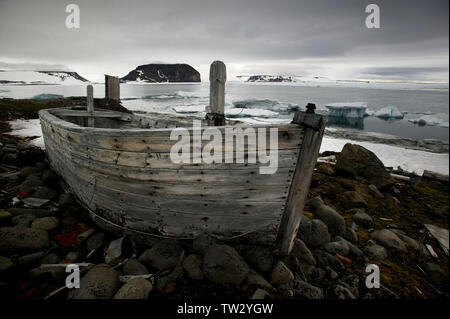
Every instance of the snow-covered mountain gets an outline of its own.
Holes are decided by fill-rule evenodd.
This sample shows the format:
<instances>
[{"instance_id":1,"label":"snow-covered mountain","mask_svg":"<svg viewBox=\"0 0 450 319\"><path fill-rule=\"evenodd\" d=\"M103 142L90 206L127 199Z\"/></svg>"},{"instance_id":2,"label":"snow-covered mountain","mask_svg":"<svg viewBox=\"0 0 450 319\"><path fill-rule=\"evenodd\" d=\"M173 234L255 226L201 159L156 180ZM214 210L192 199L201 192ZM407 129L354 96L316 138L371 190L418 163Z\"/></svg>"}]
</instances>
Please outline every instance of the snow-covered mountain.
<instances>
[{"instance_id":1,"label":"snow-covered mountain","mask_svg":"<svg viewBox=\"0 0 450 319\"><path fill-rule=\"evenodd\" d=\"M295 78L291 76L275 75L237 75L239 76L235 76L240 80L246 82L295 82Z\"/></svg>"},{"instance_id":2,"label":"snow-covered mountain","mask_svg":"<svg viewBox=\"0 0 450 319\"><path fill-rule=\"evenodd\" d=\"M90 81L80 76L77 72L61 71L32 71L10 70L0 70L0 84L5 85L73 85L82 84Z\"/></svg>"}]
</instances>

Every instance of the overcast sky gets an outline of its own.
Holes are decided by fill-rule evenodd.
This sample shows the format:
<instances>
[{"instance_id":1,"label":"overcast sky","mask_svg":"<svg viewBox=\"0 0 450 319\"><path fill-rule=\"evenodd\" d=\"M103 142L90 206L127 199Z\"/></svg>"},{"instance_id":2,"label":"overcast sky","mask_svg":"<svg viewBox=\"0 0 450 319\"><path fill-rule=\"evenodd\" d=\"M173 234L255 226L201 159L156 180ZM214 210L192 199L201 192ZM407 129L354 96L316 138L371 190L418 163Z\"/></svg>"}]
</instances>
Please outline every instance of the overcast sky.
<instances>
[{"instance_id":1,"label":"overcast sky","mask_svg":"<svg viewBox=\"0 0 450 319\"><path fill-rule=\"evenodd\" d=\"M310 0L306 1L294 0L119 0L86 1L82 0L37 0L33 1L11 0L0 0L0 69L18 68L23 69L71 69L92 81L101 81L105 73L124 76L138 65L155 62L174 63L188 63L201 72L202 80L207 80L210 62L220 60L226 62L229 80L239 74L272 74L318 76L326 76L336 79L360 79L438 81L448 82L449 37L448 0ZM364 9L372 2L380 6L381 29L368 29L365 25L367 14ZM80 29L66 29L65 22L67 15L65 8L70 2L80 6Z\"/></svg>"}]
</instances>

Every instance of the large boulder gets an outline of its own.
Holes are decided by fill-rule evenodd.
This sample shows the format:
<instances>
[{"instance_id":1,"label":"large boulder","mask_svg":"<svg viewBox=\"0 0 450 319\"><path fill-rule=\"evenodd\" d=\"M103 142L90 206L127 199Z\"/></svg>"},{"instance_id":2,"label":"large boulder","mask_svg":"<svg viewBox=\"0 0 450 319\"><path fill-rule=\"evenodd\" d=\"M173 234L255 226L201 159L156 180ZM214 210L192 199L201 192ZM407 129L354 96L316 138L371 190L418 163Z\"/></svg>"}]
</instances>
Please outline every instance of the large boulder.
<instances>
[{"instance_id":1,"label":"large boulder","mask_svg":"<svg viewBox=\"0 0 450 319\"><path fill-rule=\"evenodd\" d=\"M341 152L337 155L336 168L337 171L342 173L351 175L354 177L359 176L367 180L370 184L374 184L379 189L391 186L394 182L390 174L388 173L383 164L376 155L372 152L359 145L347 143L344 146Z\"/></svg>"},{"instance_id":2,"label":"large boulder","mask_svg":"<svg viewBox=\"0 0 450 319\"><path fill-rule=\"evenodd\" d=\"M50 245L48 233L44 230L39 229L23 228L9 227L0 228L0 253L10 254L15 253L24 253L42 250Z\"/></svg>"},{"instance_id":3,"label":"large boulder","mask_svg":"<svg viewBox=\"0 0 450 319\"><path fill-rule=\"evenodd\" d=\"M251 246L246 252L245 256L249 264L259 272L263 273L267 273L272 269L273 263L273 258L272 253L270 248L258 246Z\"/></svg>"},{"instance_id":4,"label":"large boulder","mask_svg":"<svg viewBox=\"0 0 450 319\"><path fill-rule=\"evenodd\" d=\"M315 217L323 221L327 225L329 233L333 236L340 236L344 234L346 225L345 226L345 221L343 217L330 206L322 205L317 210L315 213Z\"/></svg>"},{"instance_id":5,"label":"large boulder","mask_svg":"<svg viewBox=\"0 0 450 319\"><path fill-rule=\"evenodd\" d=\"M386 250L383 246L377 245L374 241L370 240L369 240L364 248L364 252L366 253L368 257L373 259L376 260L383 260L387 258L388 254Z\"/></svg>"},{"instance_id":6,"label":"large boulder","mask_svg":"<svg viewBox=\"0 0 450 319\"><path fill-rule=\"evenodd\" d=\"M238 285L242 283L247 276L250 270L250 268L245 262L235 249L227 245L212 245L206 250L203 263L203 273L208 279L216 283L224 285L230 284L231 285Z\"/></svg>"},{"instance_id":7,"label":"large boulder","mask_svg":"<svg viewBox=\"0 0 450 319\"><path fill-rule=\"evenodd\" d=\"M329 242L331 238L326 224L320 220L316 219L311 220L302 219L302 221L299 227L298 236L309 248L316 248L321 246Z\"/></svg>"},{"instance_id":8,"label":"large boulder","mask_svg":"<svg viewBox=\"0 0 450 319\"><path fill-rule=\"evenodd\" d=\"M310 265L316 265L316 262L311 252L303 241L299 239L295 239L294 244L294 246L292 250L292 254L297 258L299 262L303 262Z\"/></svg>"}]
</instances>

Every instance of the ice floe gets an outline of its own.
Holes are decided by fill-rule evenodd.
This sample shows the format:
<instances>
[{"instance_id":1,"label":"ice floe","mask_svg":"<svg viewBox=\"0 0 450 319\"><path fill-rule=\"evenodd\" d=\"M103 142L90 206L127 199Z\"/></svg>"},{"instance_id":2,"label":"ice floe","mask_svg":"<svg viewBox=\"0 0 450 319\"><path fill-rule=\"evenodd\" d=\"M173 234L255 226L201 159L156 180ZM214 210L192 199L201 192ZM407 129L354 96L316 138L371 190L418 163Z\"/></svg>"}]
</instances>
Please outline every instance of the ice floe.
<instances>
[{"instance_id":1,"label":"ice floe","mask_svg":"<svg viewBox=\"0 0 450 319\"><path fill-rule=\"evenodd\" d=\"M375 116L381 118L389 119L390 118L403 119L404 115L396 106L386 106L375 112L374 112L373 116Z\"/></svg>"}]
</instances>

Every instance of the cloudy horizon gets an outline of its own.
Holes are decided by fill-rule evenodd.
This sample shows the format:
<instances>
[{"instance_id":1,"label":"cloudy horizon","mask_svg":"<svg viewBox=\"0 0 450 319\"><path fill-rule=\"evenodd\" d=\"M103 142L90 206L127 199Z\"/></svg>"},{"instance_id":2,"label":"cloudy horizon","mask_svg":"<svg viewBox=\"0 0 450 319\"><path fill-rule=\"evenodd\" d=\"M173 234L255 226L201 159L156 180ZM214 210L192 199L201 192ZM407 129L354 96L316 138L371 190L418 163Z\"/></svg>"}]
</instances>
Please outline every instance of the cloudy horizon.
<instances>
[{"instance_id":1,"label":"cloudy horizon","mask_svg":"<svg viewBox=\"0 0 450 319\"><path fill-rule=\"evenodd\" d=\"M211 1L202 0L166 1L96 1L76 0L68 1L44 0L29 2L18 0L0 0L0 69L57 70L75 71L91 81L102 81L105 73L124 76L138 65L153 63L188 63L199 71L203 81L207 80L210 62L220 59L226 63L229 81L242 74L261 74L311 76L324 76L334 79L392 81L448 82L449 63L448 0L371 1L351 0L339 2L328 0L317 1L271 0ZM375 2L380 8L380 29L369 29L364 25L367 14L364 7ZM65 25L67 14L64 9L71 2L80 7L80 29L68 29Z\"/></svg>"}]
</instances>

